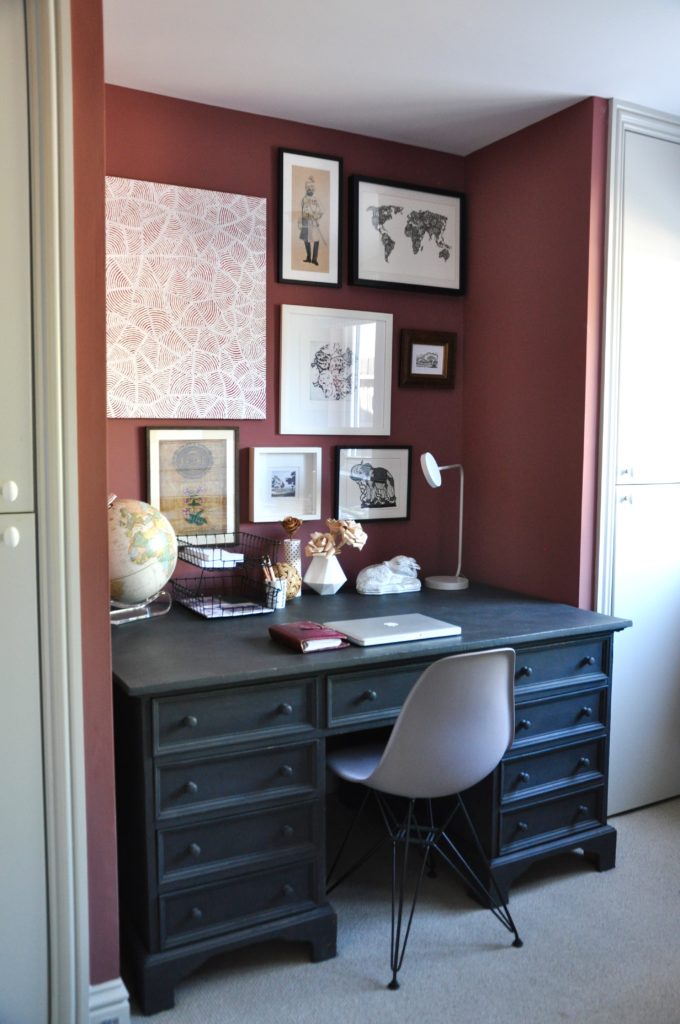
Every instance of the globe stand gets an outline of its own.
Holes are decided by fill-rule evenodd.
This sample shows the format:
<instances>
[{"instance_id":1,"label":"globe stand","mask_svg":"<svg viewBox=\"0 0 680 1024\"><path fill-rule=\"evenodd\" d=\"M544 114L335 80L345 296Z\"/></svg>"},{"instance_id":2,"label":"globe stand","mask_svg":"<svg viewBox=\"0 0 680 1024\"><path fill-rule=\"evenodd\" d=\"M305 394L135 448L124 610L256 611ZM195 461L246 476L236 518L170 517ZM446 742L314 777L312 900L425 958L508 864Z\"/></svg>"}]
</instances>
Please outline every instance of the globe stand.
<instances>
[{"instance_id":1,"label":"globe stand","mask_svg":"<svg viewBox=\"0 0 680 1024\"><path fill-rule=\"evenodd\" d=\"M132 605L114 601L110 601L110 617L112 625L119 625L138 620L166 615L172 605L172 598L169 592L165 590L161 590L154 596L142 602Z\"/></svg>"}]
</instances>

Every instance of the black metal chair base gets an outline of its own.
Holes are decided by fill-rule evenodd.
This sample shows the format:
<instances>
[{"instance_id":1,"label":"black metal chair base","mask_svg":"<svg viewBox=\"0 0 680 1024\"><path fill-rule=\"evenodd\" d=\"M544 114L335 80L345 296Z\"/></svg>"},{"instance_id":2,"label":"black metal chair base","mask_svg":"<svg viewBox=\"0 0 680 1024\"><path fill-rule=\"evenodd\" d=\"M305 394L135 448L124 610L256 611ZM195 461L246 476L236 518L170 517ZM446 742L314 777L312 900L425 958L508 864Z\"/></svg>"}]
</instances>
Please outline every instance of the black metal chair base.
<instances>
[{"instance_id":1,"label":"black metal chair base","mask_svg":"<svg viewBox=\"0 0 680 1024\"><path fill-rule=\"evenodd\" d=\"M328 873L327 888L328 894L367 861L385 842L390 841L392 846L392 899L390 957L391 979L387 987L393 991L399 988L397 976L402 966L422 880L426 867L429 875L434 873L433 854L438 854L473 893L514 936L513 947L518 948L524 945L495 878L476 831L460 796L454 797L454 806L443 824L435 824L431 801L420 801L426 805L426 820L416 818L416 801L408 799L404 815L398 815L390 798L374 790L366 790L365 796L350 825ZM332 878L371 795L375 798L386 828L384 837L358 858L337 879ZM483 883L461 851L453 842L447 831L456 816L462 817L490 881L489 887ZM415 883L409 911L405 912L405 900L410 852L414 849L421 853L421 863Z\"/></svg>"}]
</instances>

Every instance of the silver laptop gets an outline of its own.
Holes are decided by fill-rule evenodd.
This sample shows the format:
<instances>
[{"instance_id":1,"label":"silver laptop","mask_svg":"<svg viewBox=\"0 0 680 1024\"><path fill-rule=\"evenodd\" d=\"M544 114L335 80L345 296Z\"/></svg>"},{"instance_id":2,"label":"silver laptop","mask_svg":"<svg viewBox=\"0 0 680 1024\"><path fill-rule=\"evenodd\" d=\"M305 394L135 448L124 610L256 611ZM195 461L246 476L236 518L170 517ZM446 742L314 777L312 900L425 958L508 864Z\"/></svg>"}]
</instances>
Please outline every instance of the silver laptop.
<instances>
[{"instance_id":1,"label":"silver laptop","mask_svg":"<svg viewBox=\"0 0 680 1024\"><path fill-rule=\"evenodd\" d=\"M323 624L343 632L352 643L362 646L367 646L460 635L462 627L418 613L410 613L379 616L327 622Z\"/></svg>"}]
</instances>

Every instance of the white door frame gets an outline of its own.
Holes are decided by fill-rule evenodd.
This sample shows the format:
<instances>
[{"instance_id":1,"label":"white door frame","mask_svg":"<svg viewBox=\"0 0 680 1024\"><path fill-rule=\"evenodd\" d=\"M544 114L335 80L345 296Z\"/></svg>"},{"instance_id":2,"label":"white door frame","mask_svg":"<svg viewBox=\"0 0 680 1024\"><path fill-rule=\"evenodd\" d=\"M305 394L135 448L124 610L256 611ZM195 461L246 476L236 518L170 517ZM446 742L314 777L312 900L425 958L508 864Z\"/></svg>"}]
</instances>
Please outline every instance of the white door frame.
<instances>
[{"instance_id":1,"label":"white door frame","mask_svg":"<svg viewBox=\"0 0 680 1024\"><path fill-rule=\"evenodd\" d=\"M617 455L623 266L623 195L626 133L633 132L676 143L680 142L680 118L614 99L610 103L607 223L605 264L604 343L601 400L600 460L596 610L606 614L613 614L615 493L617 481Z\"/></svg>"},{"instance_id":2,"label":"white door frame","mask_svg":"<svg viewBox=\"0 0 680 1024\"><path fill-rule=\"evenodd\" d=\"M76 386L72 98L70 0L24 0L26 12L30 123L35 402L36 504L38 531L39 595L48 890L49 1003L51 1024L86 1022L89 1014L89 939L79 575Z\"/></svg>"}]
</instances>

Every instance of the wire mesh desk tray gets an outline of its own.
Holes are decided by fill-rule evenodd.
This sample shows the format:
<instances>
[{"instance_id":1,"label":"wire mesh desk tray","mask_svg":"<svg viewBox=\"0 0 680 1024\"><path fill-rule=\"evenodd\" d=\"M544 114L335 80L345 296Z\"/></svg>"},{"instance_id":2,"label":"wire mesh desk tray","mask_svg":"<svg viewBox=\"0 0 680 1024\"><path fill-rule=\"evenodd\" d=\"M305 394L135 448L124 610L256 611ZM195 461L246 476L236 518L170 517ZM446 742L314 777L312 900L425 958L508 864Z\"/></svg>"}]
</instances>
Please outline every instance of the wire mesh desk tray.
<instances>
[{"instance_id":1,"label":"wire mesh desk tray","mask_svg":"<svg viewBox=\"0 0 680 1024\"><path fill-rule=\"evenodd\" d=\"M195 539L201 543L180 542L179 559L201 569L200 574L172 579L174 599L207 619L266 613L274 610L272 599L265 586L263 566L265 560L275 561L279 542L247 533L237 533L231 543L212 543L219 539L208 536Z\"/></svg>"}]
</instances>

